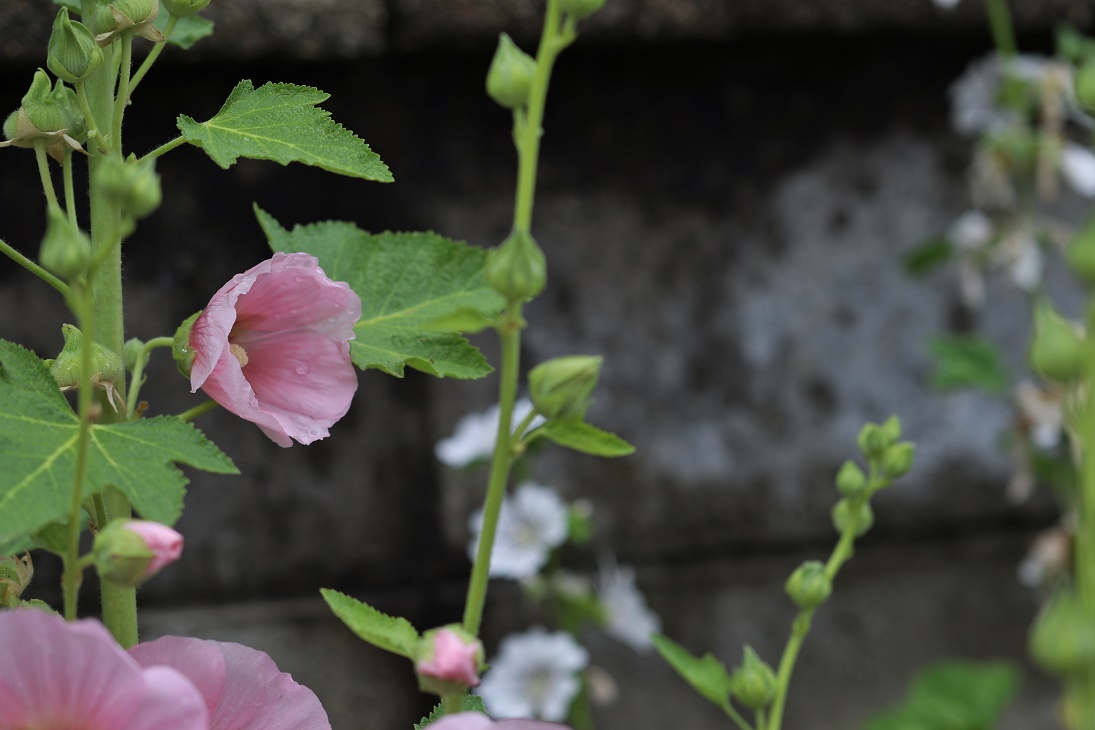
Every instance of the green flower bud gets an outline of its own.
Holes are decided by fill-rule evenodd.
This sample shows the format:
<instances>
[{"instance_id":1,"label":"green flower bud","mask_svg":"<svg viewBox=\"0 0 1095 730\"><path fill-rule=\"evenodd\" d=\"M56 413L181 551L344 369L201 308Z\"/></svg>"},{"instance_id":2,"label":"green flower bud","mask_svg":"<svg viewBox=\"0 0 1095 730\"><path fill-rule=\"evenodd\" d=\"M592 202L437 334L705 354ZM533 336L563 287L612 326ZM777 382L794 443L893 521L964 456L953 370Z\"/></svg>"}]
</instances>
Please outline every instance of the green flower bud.
<instances>
[{"instance_id":1,"label":"green flower bud","mask_svg":"<svg viewBox=\"0 0 1095 730\"><path fill-rule=\"evenodd\" d=\"M61 329L65 344L56 359L45 361L59 387L63 391L76 388L80 385L81 353L85 340L83 333L72 324L64 324ZM114 352L98 343L91 342L92 385L104 388L112 406L117 410L119 402L124 407L124 400L115 388L123 380L124 372L122 359Z\"/></svg>"},{"instance_id":2,"label":"green flower bud","mask_svg":"<svg viewBox=\"0 0 1095 730\"><path fill-rule=\"evenodd\" d=\"M491 98L507 109L518 109L527 103L532 83L536 70L536 61L518 48L507 34L502 33L487 76L486 89Z\"/></svg>"},{"instance_id":3,"label":"green flower bud","mask_svg":"<svg viewBox=\"0 0 1095 730\"><path fill-rule=\"evenodd\" d=\"M65 280L70 281L77 279L86 272L91 257L91 243L88 237L71 223L65 214L59 210L51 208L47 214L47 226L45 235L41 243L39 260L43 267Z\"/></svg>"},{"instance_id":4,"label":"green flower bud","mask_svg":"<svg viewBox=\"0 0 1095 730\"><path fill-rule=\"evenodd\" d=\"M483 274L488 286L509 299L516 301L527 301L541 292L546 284L546 262L543 252L531 235L525 232L514 231L500 246L488 252Z\"/></svg>"},{"instance_id":5,"label":"green flower bud","mask_svg":"<svg viewBox=\"0 0 1095 730\"><path fill-rule=\"evenodd\" d=\"M869 504L865 502L860 503L847 499L842 499L834 507L831 513L832 521L835 528L839 533L843 533L846 529L854 529L856 537L865 534L873 524L873 512Z\"/></svg>"},{"instance_id":6,"label":"green flower bud","mask_svg":"<svg viewBox=\"0 0 1095 730\"><path fill-rule=\"evenodd\" d=\"M1029 639L1030 653L1035 662L1048 672L1060 675L1077 675L1089 670L1095 663L1095 624L1090 618L1079 595L1070 589L1063 589L1054 594L1040 612L1033 625Z\"/></svg>"},{"instance_id":7,"label":"green flower bud","mask_svg":"<svg viewBox=\"0 0 1095 730\"><path fill-rule=\"evenodd\" d=\"M1066 260L1073 272L1083 281L1089 285L1095 285L1095 215L1092 215L1076 234L1072 240L1066 252Z\"/></svg>"},{"instance_id":8,"label":"green flower bud","mask_svg":"<svg viewBox=\"0 0 1095 730\"><path fill-rule=\"evenodd\" d=\"M172 354L179 371L185 378L189 378L195 354L189 343L190 330L197 318L202 314L201 310L183 321L177 329L173 339Z\"/></svg>"},{"instance_id":9,"label":"green flower bud","mask_svg":"<svg viewBox=\"0 0 1095 730\"><path fill-rule=\"evenodd\" d=\"M857 437L857 444L861 451L868 460L878 460L892 442L883 427L873 423L867 423L863 427Z\"/></svg>"},{"instance_id":10,"label":"green flower bud","mask_svg":"<svg viewBox=\"0 0 1095 730\"><path fill-rule=\"evenodd\" d=\"M138 35L154 42L162 42L167 39L153 24L158 16L160 7L158 0L113 0L107 5L109 16L103 13L102 6L98 0L92 0L95 5L90 20L88 14L84 15L100 46L108 45L117 36L124 34Z\"/></svg>"},{"instance_id":11,"label":"green flower bud","mask_svg":"<svg viewBox=\"0 0 1095 730\"><path fill-rule=\"evenodd\" d=\"M198 13L210 4L210 0L162 0L163 8L167 10L171 15L178 17L187 17Z\"/></svg>"},{"instance_id":12,"label":"green flower bud","mask_svg":"<svg viewBox=\"0 0 1095 730\"><path fill-rule=\"evenodd\" d=\"M732 672L729 683L731 695L747 707L756 711L765 707L773 700L777 687L777 678L773 668L763 661L749 645L744 645L742 664Z\"/></svg>"},{"instance_id":13,"label":"green flower bud","mask_svg":"<svg viewBox=\"0 0 1095 730\"><path fill-rule=\"evenodd\" d=\"M155 20L158 15L159 9L159 4L158 0L111 0L110 5L133 23L137 24L150 21Z\"/></svg>"},{"instance_id":14,"label":"green flower bud","mask_svg":"<svg viewBox=\"0 0 1095 730\"><path fill-rule=\"evenodd\" d=\"M62 7L58 13L53 26L48 48L47 67L58 77L70 83L77 83L90 77L103 61L103 53L90 30L80 23L70 20L67 7Z\"/></svg>"},{"instance_id":15,"label":"green flower bud","mask_svg":"<svg viewBox=\"0 0 1095 730\"><path fill-rule=\"evenodd\" d=\"M59 131L67 129L69 125L69 116L64 107L58 104L52 96L52 86L48 75L43 69L38 69L35 73L31 86L22 101L22 107L29 120L38 131L46 133Z\"/></svg>"},{"instance_id":16,"label":"green flower bud","mask_svg":"<svg viewBox=\"0 0 1095 730\"><path fill-rule=\"evenodd\" d=\"M826 574L824 564L818 561L806 561L795 570L785 584L785 591L799 609L810 610L822 605L829 597L832 591L831 581Z\"/></svg>"},{"instance_id":17,"label":"green flower bud","mask_svg":"<svg viewBox=\"0 0 1095 730\"><path fill-rule=\"evenodd\" d=\"M142 218L157 210L162 200L162 194L159 176L155 172L154 162L140 163L132 153L127 160L123 161L116 157L105 158L96 168L94 180L99 189L112 201L119 204L134 218Z\"/></svg>"},{"instance_id":18,"label":"green flower bud","mask_svg":"<svg viewBox=\"0 0 1095 730\"><path fill-rule=\"evenodd\" d=\"M1075 76L1075 91L1076 97L1081 107L1088 112L1095 111L1095 57L1088 57L1081 65Z\"/></svg>"},{"instance_id":19,"label":"green flower bud","mask_svg":"<svg viewBox=\"0 0 1095 730\"><path fill-rule=\"evenodd\" d=\"M126 341L123 348L123 365L126 371L132 371L136 365L137 360L143 348L145 343L138 338L134 337Z\"/></svg>"},{"instance_id":20,"label":"green flower bud","mask_svg":"<svg viewBox=\"0 0 1095 730\"><path fill-rule=\"evenodd\" d=\"M1035 304L1034 315L1033 338L1029 352L1029 360L1034 370L1047 380L1065 382L1078 378L1082 375L1089 353L1085 339L1070 322L1060 315L1046 299L1040 299Z\"/></svg>"},{"instance_id":21,"label":"green flower bud","mask_svg":"<svg viewBox=\"0 0 1095 730\"><path fill-rule=\"evenodd\" d=\"M860 467L854 461L849 460L844 462L835 478L836 489L844 496L851 499L857 499L865 497L868 485L866 477Z\"/></svg>"},{"instance_id":22,"label":"green flower bud","mask_svg":"<svg viewBox=\"0 0 1095 730\"><path fill-rule=\"evenodd\" d=\"M590 399L598 379L603 360L600 356L576 355L552 359L533 368L528 374L529 394L537 412L550 420L563 420L581 418L589 407Z\"/></svg>"},{"instance_id":23,"label":"green flower bud","mask_svg":"<svg viewBox=\"0 0 1095 730\"><path fill-rule=\"evenodd\" d=\"M606 0L560 0L560 7L566 13L572 16L578 21L600 10L605 4Z\"/></svg>"},{"instance_id":24,"label":"green flower bud","mask_svg":"<svg viewBox=\"0 0 1095 730\"><path fill-rule=\"evenodd\" d=\"M889 478L894 479L901 477L908 473L911 468L915 452L915 445L911 442L902 442L890 446L886 451L882 460L882 470Z\"/></svg>"},{"instance_id":25,"label":"green flower bud","mask_svg":"<svg viewBox=\"0 0 1095 730\"><path fill-rule=\"evenodd\" d=\"M116 29L117 25L110 7L110 2L106 0L83 0L81 16L84 23L97 39L101 35L110 33Z\"/></svg>"},{"instance_id":26,"label":"green flower bud","mask_svg":"<svg viewBox=\"0 0 1095 730\"><path fill-rule=\"evenodd\" d=\"M95 535L91 550L97 571L102 579L123 587L136 587L179 558L183 548L183 537L169 526L150 521L118 519L111 522Z\"/></svg>"}]
</instances>

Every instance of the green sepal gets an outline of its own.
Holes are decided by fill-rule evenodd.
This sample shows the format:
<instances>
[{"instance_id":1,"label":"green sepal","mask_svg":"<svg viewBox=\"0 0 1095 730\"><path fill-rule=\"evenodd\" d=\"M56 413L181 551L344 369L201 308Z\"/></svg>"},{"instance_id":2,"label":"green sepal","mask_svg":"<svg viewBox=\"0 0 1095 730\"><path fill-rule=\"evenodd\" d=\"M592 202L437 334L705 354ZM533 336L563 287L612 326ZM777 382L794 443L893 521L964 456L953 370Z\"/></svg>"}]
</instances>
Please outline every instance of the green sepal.
<instances>
[{"instance_id":1,"label":"green sepal","mask_svg":"<svg viewBox=\"0 0 1095 730\"><path fill-rule=\"evenodd\" d=\"M189 317L180 324L173 337L172 346L172 355L178 370L182 376L189 379L193 361L196 355L195 351L189 345L189 335L194 323L204 310L200 310Z\"/></svg>"},{"instance_id":2,"label":"green sepal","mask_svg":"<svg viewBox=\"0 0 1095 730\"><path fill-rule=\"evenodd\" d=\"M613 433L603 430L585 422L576 420L549 421L537 429L532 433L538 433L559 445L587 454L611 458L626 456L635 452L635 447Z\"/></svg>"},{"instance_id":3,"label":"green sepal","mask_svg":"<svg viewBox=\"0 0 1095 730\"><path fill-rule=\"evenodd\" d=\"M461 710L463 712L478 712L485 715L486 711L482 698L476 695L466 695L463 699ZM431 724L440 719L446 714L443 704L436 705L428 716L423 718L414 726L414 730L422 730Z\"/></svg>"},{"instance_id":4,"label":"green sepal","mask_svg":"<svg viewBox=\"0 0 1095 730\"><path fill-rule=\"evenodd\" d=\"M331 589L321 589L321 594L334 613L359 637L369 643L382 649L405 657L414 661L421 638L418 632L410 622L403 618L390 616L356 599Z\"/></svg>"},{"instance_id":5,"label":"green sepal","mask_svg":"<svg viewBox=\"0 0 1095 730\"><path fill-rule=\"evenodd\" d=\"M729 698L731 687L731 681L725 665L709 653L700 658L694 656L681 646L661 634L652 634L651 638L659 653L678 673L688 683L701 695L724 710L729 707Z\"/></svg>"}]
</instances>

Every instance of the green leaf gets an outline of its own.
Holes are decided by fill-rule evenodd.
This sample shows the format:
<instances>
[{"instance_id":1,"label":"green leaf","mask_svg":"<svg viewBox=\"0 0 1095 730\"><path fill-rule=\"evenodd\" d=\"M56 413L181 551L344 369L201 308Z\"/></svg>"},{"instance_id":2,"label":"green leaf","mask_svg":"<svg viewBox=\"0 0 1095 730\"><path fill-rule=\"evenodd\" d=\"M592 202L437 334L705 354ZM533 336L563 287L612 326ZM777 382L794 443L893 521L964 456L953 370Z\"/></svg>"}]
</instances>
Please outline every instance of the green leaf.
<instances>
[{"instance_id":1,"label":"green leaf","mask_svg":"<svg viewBox=\"0 0 1095 730\"><path fill-rule=\"evenodd\" d=\"M954 247L948 239L941 237L935 237L924 242L903 256L904 271L913 276L923 276L950 261L954 254Z\"/></svg>"},{"instance_id":2,"label":"green leaf","mask_svg":"<svg viewBox=\"0 0 1095 730\"><path fill-rule=\"evenodd\" d=\"M410 622L403 618L389 616L366 604L342 593L329 589L321 589L321 594L332 610L354 633L364 640L382 649L414 660L420 638L419 634Z\"/></svg>"},{"instance_id":3,"label":"green leaf","mask_svg":"<svg viewBox=\"0 0 1095 730\"><path fill-rule=\"evenodd\" d=\"M725 709L729 706L730 678L725 666L708 652L701 659L694 656L681 646L664 636L654 633L651 638L656 648L663 658L677 671L679 675L703 696L718 706Z\"/></svg>"},{"instance_id":4,"label":"green leaf","mask_svg":"<svg viewBox=\"0 0 1095 730\"><path fill-rule=\"evenodd\" d=\"M478 712L486 715L485 707L481 697L474 695L466 695L463 699L462 712ZM443 704L439 704L434 707L429 716L423 718L414 726L414 730L422 730L445 715Z\"/></svg>"},{"instance_id":5,"label":"green leaf","mask_svg":"<svg viewBox=\"0 0 1095 730\"><path fill-rule=\"evenodd\" d=\"M422 327L427 330L445 332L457 332L475 334L495 325L497 320L486 316L478 310L467 308L461 308L423 323Z\"/></svg>"},{"instance_id":6,"label":"green leaf","mask_svg":"<svg viewBox=\"0 0 1095 730\"><path fill-rule=\"evenodd\" d=\"M179 18L171 35L168 39L168 43L175 45L185 50L190 48L198 41L211 35L214 29L214 22L199 15ZM167 23L170 18L170 14L161 10L154 24L161 32L165 32Z\"/></svg>"},{"instance_id":7,"label":"green leaf","mask_svg":"<svg viewBox=\"0 0 1095 730\"><path fill-rule=\"evenodd\" d=\"M79 422L44 364L32 353L15 344L0 340L0 545L37 531L48 524L66 520L71 500L79 427ZM173 463L179 463L215 473L238 474L233 462L193 426L174 417L160 417L107 425L95 424L90 427L84 498L111 486L121 491L144 518L172 525L181 512L187 479Z\"/></svg>"},{"instance_id":8,"label":"green leaf","mask_svg":"<svg viewBox=\"0 0 1095 730\"><path fill-rule=\"evenodd\" d=\"M981 663L945 662L928 667L915 678L905 701L900 705L873 718L864 726L865 730L989 730L994 727L1003 711L1018 689L1018 671L1007 663Z\"/></svg>"},{"instance_id":9,"label":"green leaf","mask_svg":"<svg viewBox=\"0 0 1095 730\"><path fill-rule=\"evenodd\" d=\"M536 431L559 445L591 455L607 457L617 457L629 455L635 452L635 447L616 435L579 420L563 420L559 421L548 421Z\"/></svg>"},{"instance_id":10,"label":"green leaf","mask_svg":"<svg viewBox=\"0 0 1095 730\"><path fill-rule=\"evenodd\" d=\"M363 140L331 119L330 114L316 106L330 96L314 88L282 83L268 83L255 90L250 80L243 80L235 87L219 112L207 122L199 123L185 115L180 115L176 121L186 141L202 148L222 168L227 169L240 157L269 160L285 164L299 162L348 176L389 183L393 179L387 167Z\"/></svg>"},{"instance_id":11,"label":"green leaf","mask_svg":"<svg viewBox=\"0 0 1095 730\"><path fill-rule=\"evenodd\" d=\"M932 338L928 343L929 351L935 362L932 384L939 389L964 388L980 388L995 395L1005 391L1011 379L1004 366L999 351L991 341L975 335L955 335Z\"/></svg>"},{"instance_id":12,"label":"green leaf","mask_svg":"<svg viewBox=\"0 0 1095 730\"><path fill-rule=\"evenodd\" d=\"M274 252L306 252L317 257L326 274L334 280L347 282L362 300L362 316L355 328L356 338L349 344L353 362L362 369L375 368L402 378L405 365L434 376L466 379L481 378L493 371L482 354L457 331L438 331L438 320L460 310L474 310L487 319L495 318L503 305L502 298L484 284L482 272L486 252L429 232L369 234L346 222L329 221L285 230L273 217L256 207L256 214Z\"/></svg>"}]
</instances>

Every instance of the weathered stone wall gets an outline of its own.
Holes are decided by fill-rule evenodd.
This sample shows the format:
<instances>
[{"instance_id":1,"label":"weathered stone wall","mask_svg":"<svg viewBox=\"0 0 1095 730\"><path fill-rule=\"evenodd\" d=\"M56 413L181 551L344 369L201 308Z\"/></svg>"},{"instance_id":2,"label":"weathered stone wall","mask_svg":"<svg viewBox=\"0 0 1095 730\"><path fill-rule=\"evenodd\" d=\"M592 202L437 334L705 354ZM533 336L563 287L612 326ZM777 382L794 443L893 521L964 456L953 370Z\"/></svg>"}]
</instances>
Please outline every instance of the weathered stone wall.
<instances>
[{"instance_id":1,"label":"weathered stone wall","mask_svg":"<svg viewBox=\"0 0 1095 730\"><path fill-rule=\"evenodd\" d=\"M535 227L552 269L547 293L529 307L524 363L575 352L604 352L607 363L591 418L639 446L636 456L610 462L552 450L538 464L539 479L595 502L600 547L633 564L669 636L734 663L745 640L774 661L792 618L781 582L802 559L823 557L831 547L832 474L852 452L859 425L898 412L919 448L915 472L876 502L876 524L818 617L796 678L787 727L847 729L900 695L910 674L925 662L948 657L1021 659L1035 600L1013 577L1031 529L1052 519L1049 503L1010 507L1003 497L1008 464L997 440L1009 417L1007 405L978 394L930 392L925 338L973 324L1008 343L1013 366L1021 368L1026 305L1004 286L991 287L989 308L979 317L961 308L954 271L915 282L901 273L900 256L964 210L966 146L946 125L946 86L985 45L977 3L969 0L951 17L924 0L823 2L619 1L560 60L549 100ZM485 98L481 86L497 31L529 38L540 2L243 0L212 5L219 33L188 57L168 51L127 116L127 145L142 152L170 138L175 115L211 116L240 77L311 84L333 94L326 107L373 146L396 174L392 186L345 180L316 170L245 161L223 172L196 149L182 148L161 160L167 202L126 245L129 334L146 338L170 332L229 277L268 255L249 206L255 202L287 224L345 218L369 229L430 229L486 247L509 230L513 169L508 117ZM188 537L186 558L143 589L145 630L230 638L264 648L324 699L336 727L404 727L428 706L406 665L352 640L315 597L319 586L338 587L428 627L458 619L466 576L466 517L481 497L482 474L455 474L436 463L431 450L462 414L492 404L496 382L438 382L412 372L402 382L369 371L350 413L325 443L282 450L227 413L211 413L199 423L241 466L243 477L195 476L180 527ZM595 662L617 678L621 699L597 715L600 729L726 726L659 661L590 634ZM14 265L0 262L0 334L50 356L58 347L64 305ZM15 108L49 32L47 2L3 2L0 101ZM32 154L3 149L0 237L32 253L42 229ZM1028 669L1024 693L1004 728L1049 727L1054 686ZM1015 2L1031 43L1043 43L1052 18L1091 19L1087 2ZM177 412L196 402L162 356L144 393L154 413ZM511 588L500 583L486 618L494 639L529 620Z\"/></svg>"}]
</instances>

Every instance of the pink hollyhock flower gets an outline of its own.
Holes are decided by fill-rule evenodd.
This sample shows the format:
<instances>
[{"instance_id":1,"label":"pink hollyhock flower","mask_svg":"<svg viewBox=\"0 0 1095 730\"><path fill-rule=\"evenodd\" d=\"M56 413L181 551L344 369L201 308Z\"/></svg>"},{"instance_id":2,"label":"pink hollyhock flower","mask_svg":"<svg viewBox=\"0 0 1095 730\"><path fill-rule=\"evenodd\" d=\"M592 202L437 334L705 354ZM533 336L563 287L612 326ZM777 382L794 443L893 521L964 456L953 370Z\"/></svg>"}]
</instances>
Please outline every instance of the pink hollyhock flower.
<instances>
[{"instance_id":1,"label":"pink hollyhock flower","mask_svg":"<svg viewBox=\"0 0 1095 730\"><path fill-rule=\"evenodd\" d=\"M100 623L90 620L68 623L55 615L27 608L0 612L0 729L13 730L28 728L42 730L207 730L209 713L195 685L176 670L165 667L143 668L121 648Z\"/></svg>"},{"instance_id":2,"label":"pink hollyhock flower","mask_svg":"<svg viewBox=\"0 0 1095 730\"><path fill-rule=\"evenodd\" d=\"M571 730L567 726L551 723L532 720L516 719L497 721L493 721L485 715L475 712L463 712L444 717L428 726L432 730Z\"/></svg>"},{"instance_id":3,"label":"pink hollyhock flower","mask_svg":"<svg viewBox=\"0 0 1095 730\"><path fill-rule=\"evenodd\" d=\"M272 258L234 277L217 292L190 329L189 346L195 352L190 375L193 393L199 388L227 410L258 425L265 434L282 447L292 446L292 439L306 445L329 435L328 429L346 413L359 381L349 355L349 341L355 337L353 329L361 314L361 301L345 282L332 282L318 265L317 259L305 253L275 253Z\"/></svg>"},{"instance_id":4,"label":"pink hollyhock flower","mask_svg":"<svg viewBox=\"0 0 1095 730\"><path fill-rule=\"evenodd\" d=\"M316 695L309 689L295 682L290 675L280 672L273 660L265 653L239 644L190 638L168 636L130 648L130 655L143 667L169 667L185 675L199 690L209 713L209 730L331 730L328 718Z\"/></svg>"},{"instance_id":5,"label":"pink hollyhock flower","mask_svg":"<svg viewBox=\"0 0 1095 730\"><path fill-rule=\"evenodd\" d=\"M483 659L483 646L475 637L465 638L451 628L440 628L426 634L423 644L425 649L424 654L416 663L416 671L420 677L427 677L467 687L473 687L479 684L479 669Z\"/></svg>"}]
</instances>

